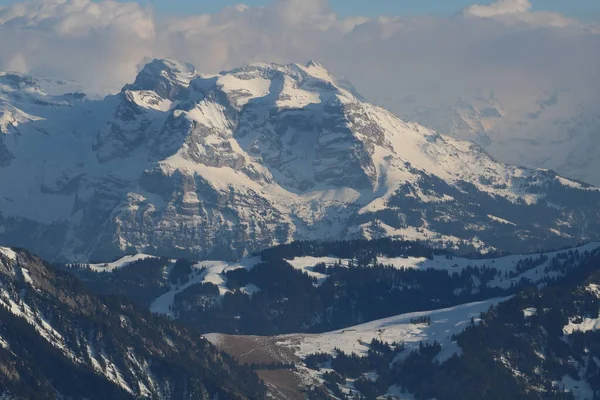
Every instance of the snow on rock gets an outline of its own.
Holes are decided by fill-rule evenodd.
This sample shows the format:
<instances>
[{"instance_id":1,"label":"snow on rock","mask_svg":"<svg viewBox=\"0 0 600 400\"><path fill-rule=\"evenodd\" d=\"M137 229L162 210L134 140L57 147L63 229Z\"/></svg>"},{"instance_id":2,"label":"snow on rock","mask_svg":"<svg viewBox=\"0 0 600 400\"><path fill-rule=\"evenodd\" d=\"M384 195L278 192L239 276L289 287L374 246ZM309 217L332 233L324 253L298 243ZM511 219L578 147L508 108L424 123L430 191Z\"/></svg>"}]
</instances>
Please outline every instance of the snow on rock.
<instances>
[{"instance_id":1,"label":"snow on rock","mask_svg":"<svg viewBox=\"0 0 600 400\"><path fill-rule=\"evenodd\" d=\"M10 346L9 344L4 338L0 337L0 347L1 347L7 350L10 350Z\"/></svg>"},{"instance_id":2,"label":"snow on rock","mask_svg":"<svg viewBox=\"0 0 600 400\"><path fill-rule=\"evenodd\" d=\"M25 282L33 287L34 287L34 283L30 275L29 270L28 270L25 268L21 268L21 271Z\"/></svg>"},{"instance_id":3,"label":"snow on rock","mask_svg":"<svg viewBox=\"0 0 600 400\"><path fill-rule=\"evenodd\" d=\"M23 319L33 326L38 333L49 343L62 352L73 361L77 361L77 358L69 347L64 337L49 324L38 310L34 310L30 306L20 298L15 299L11 294L0 288L0 305L4 307L15 316Z\"/></svg>"},{"instance_id":4,"label":"snow on rock","mask_svg":"<svg viewBox=\"0 0 600 400\"><path fill-rule=\"evenodd\" d=\"M17 259L17 253L11 249L7 247L0 247L0 254L4 255L4 256L13 261L16 261Z\"/></svg>"},{"instance_id":5,"label":"snow on rock","mask_svg":"<svg viewBox=\"0 0 600 400\"><path fill-rule=\"evenodd\" d=\"M219 78L217 83L223 91L229 94L232 98L233 102L239 110L252 99L263 97L269 94L271 83L271 81L260 76L244 79L240 76L226 75Z\"/></svg>"},{"instance_id":6,"label":"snow on rock","mask_svg":"<svg viewBox=\"0 0 600 400\"><path fill-rule=\"evenodd\" d=\"M600 298L600 285L594 284L589 284L586 288L586 290L593 294L597 297Z\"/></svg>"},{"instance_id":7,"label":"snow on rock","mask_svg":"<svg viewBox=\"0 0 600 400\"><path fill-rule=\"evenodd\" d=\"M173 103L171 100L162 98L162 97L156 95L156 93L152 91L145 91L128 91L126 92L128 96L131 96L131 100L136 104L146 108L162 112L166 112L172 109Z\"/></svg>"},{"instance_id":8,"label":"snow on rock","mask_svg":"<svg viewBox=\"0 0 600 400\"><path fill-rule=\"evenodd\" d=\"M488 215L488 219L489 218L492 220L505 224L516 226L516 224L510 221L508 221L504 219L497 217L493 215Z\"/></svg>"},{"instance_id":9,"label":"snow on rock","mask_svg":"<svg viewBox=\"0 0 600 400\"><path fill-rule=\"evenodd\" d=\"M117 366L101 351L100 358L104 367L102 373L110 380L122 388L129 393L131 394L135 393L133 391L127 383L122 374L119 370Z\"/></svg>"},{"instance_id":10,"label":"snow on rock","mask_svg":"<svg viewBox=\"0 0 600 400\"><path fill-rule=\"evenodd\" d=\"M576 318L571 318L569 323L563 327L563 333L567 335L573 334L575 332L580 332L597 331L600 327L600 318L584 318L574 317Z\"/></svg>"}]
</instances>

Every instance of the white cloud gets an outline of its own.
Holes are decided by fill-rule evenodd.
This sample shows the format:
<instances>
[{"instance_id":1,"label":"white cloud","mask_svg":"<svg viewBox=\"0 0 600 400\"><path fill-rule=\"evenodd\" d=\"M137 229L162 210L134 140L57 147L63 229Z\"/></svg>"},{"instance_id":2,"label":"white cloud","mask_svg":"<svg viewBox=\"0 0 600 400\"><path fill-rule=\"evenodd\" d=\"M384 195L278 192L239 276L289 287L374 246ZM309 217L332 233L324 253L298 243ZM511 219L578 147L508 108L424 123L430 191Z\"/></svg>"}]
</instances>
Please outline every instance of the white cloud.
<instances>
[{"instance_id":1,"label":"white cloud","mask_svg":"<svg viewBox=\"0 0 600 400\"><path fill-rule=\"evenodd\" d=\"M481 17L493 17L501 15L523 13L528 11L533 7L529 0L499 0L489 5L474 5L466 9L465 12L471 15Z\"/></svg>"},{"instance_id":2,"label":"white cloud","mask_svg":"<svg viewBox=\"0 0 600 400\"><path fill-rule=\"evenodd\" d=\"M95 2L88 0L49 0L16 4L0 8L0 68L39 75L49 75L77 78L89 83L95 89L107 83L112 84L130 79L136 73L136 66L143 57L150 55L154 52L156 39L154 18L150 9L144 9L136 3L121 3L114 1Z\"/></svg>"},{"instance_id":3,"label":"white cloud","mask_svg":"<svg viewBox=\"0 0 600 400\"><path fill-rule=\"evenodd\" d=\"M532 6L530 0L499 0L489 5L473 5L463 10L463 15L482 18L492 18L510 25L518 23L523 23L531 26L544 27L553 27L562 28L570 26L578 26L583 27L576 20L568 18L558 13L545 11L535 12L531 12Z\"/></svg>"}]
</instances>

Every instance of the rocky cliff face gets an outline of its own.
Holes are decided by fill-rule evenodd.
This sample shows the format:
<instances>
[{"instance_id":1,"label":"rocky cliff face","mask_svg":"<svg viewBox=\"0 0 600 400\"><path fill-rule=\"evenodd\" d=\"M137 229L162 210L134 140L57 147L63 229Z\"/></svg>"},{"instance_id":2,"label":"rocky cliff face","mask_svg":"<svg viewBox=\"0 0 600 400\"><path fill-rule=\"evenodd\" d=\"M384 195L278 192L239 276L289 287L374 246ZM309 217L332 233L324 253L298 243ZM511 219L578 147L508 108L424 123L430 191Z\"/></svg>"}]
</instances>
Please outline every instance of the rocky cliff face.
<instances>
[{"instance_id":1,"label":"rocky cliff face","mask_svg":"<svg viewBox=\"0 0 600 400\"><path fill-rule=\"evenodd\" d=\"M235 258L278 243L299 239L370 238L388 236L428 240L449 246L520 251L571 244L599 236L600 191L546 171L512 167L497 162L475 145L451 139L416 124L406 123L384 109L369 104L337 81L319 63L285 65L257 64L214 75L199 74L193 67L170 60L155 60L145 67L134 82L119 93L99 101L87 100L78 95L50 96L41 91L2 84L2 102L28 117L12 123L0 141L0 242L25 246L52 259L82 260L111 258L133 250L172 256ZM3 120L13 116L4 109Z\"/></svg>"}]
</instances>

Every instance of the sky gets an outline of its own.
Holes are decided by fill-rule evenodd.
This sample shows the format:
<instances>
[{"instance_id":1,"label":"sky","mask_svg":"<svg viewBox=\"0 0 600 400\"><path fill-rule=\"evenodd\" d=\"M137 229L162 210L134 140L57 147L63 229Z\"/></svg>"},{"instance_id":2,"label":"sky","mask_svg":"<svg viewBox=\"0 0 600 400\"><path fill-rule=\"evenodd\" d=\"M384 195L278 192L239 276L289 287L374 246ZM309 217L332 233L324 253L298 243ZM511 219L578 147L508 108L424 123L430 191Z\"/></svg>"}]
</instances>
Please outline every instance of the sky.
<instances>
[{"instance_id":1,"label":"sky","mask_svg":"<svg viewBox=\"0 0 600 400\"><path fill-rule=\"evenodd\" d=\"M438 16L451 15L473 3L468 0L331 0L330 3L333 10L340 15L344 16L357 15L373 16L386 15L434 15ZM252 6L266 5L270 1L262 0L248 0L244 1L232 0L140 0L139 3L144 5L151 4L158 13L165 15L180 15L190 13L214 13L225 7L242 3ZM598 18L600 14L600 1L596 0L532 0L534 11L545 10L559 12L567 16L585 19ZM13 0L0 0L0 5L4 5L18 3Z\"/></svg>"},{"instance_id":2,"label":"sky","mask_svg":"<svg viewBox=\"0 0 600 400\"><path fill-rule=\"evenodd\" d=\"M373 16L386 15L434 15L438 16L451 15L473 3L468 0L333 0L329 2L333 10L337 13L344 16L357 15ZM192 12L215 12L226 6L236 5L242 2L247 5L256 6L268 4L270 2L263 0L248 0L244 1L228 0L209 1L205 0L147 0L140 3L145 4L151 4L158 12L168 14L173 13L182 14ZM600 14L600 1L596 0L536 0L532 2L534 11L546 10L559 12L565 15L584 19L597 18Z\"/></svg>"}]
</instances>

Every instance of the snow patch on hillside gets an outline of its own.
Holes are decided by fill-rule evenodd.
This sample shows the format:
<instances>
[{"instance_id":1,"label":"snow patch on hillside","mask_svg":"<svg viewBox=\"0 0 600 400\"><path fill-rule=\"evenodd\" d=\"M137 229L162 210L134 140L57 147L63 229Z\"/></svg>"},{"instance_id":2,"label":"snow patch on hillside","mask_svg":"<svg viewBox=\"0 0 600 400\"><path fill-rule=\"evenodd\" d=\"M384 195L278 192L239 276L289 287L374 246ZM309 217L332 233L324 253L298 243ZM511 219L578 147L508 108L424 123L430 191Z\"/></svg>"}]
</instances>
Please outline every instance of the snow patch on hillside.
<instances>
[{"instance_id":1,"label":"snow patch on hillside","mask_svg":"<svg viewBox=\"0 0 600 400\"><path fill-rule=\"evenodd\" d=\"M21 268L21 273L22 271L23 277L25 282L33 287L35 287L32 279L29 272L30 271L25 268Z\"/></svg>"},{"instance_id":2,"label":"snow patch on hillside","mask_svg":"<svg viewBox=\"0 0 600 400\"><path fill-rule=\"evenodd\" d=\"M557 271L545 271L553 262L564 262L568 254L574 252L582 254L600 250L600 242L593 242L576 248L552 252L536 254L514 255L496 258L484 259L474 259L452 256L444 256L436 255L431 259L423 257L395 257L377 256L378 265L390 266L397 269L414 269L423 270L432 269L444 271L450 273L460 273L468 268L495 268L499 273L488 283L488 287L495 287L507 289L524 278L535 284L541 284L545 279L561 277L561 273ZM180 285L172 285L170 290L155 300L150 307L152 312L172 316L171 307L177 294L196 284L210 283L217 286L221 297L231 292L227 284L226 272L243 268L250 269L262 262L261 257L251 257L236 262L218 261L203 261L193 265L193 271L188 280ZM310 277L315 278L317 286L322 284L330 277L326 273L315 271L315 266L323 264L327 267L333 267L337 265L346 269L349 265L357 265L358 261L349 259L330 256L324 257L304 256L286 260L292 267L303 272ZM133 256L128 256L109 264L91 264L91 268L96 271L113 271L138 260L153 257L145 254L140 254ZM520 261L531 261L533 266L523 271L517 271ZM261 289L251 285L240 289L245 293L252 294ZM597 285L589 285L588 290L600 296L600 290ZM577 262L570 267L577 268Z\"/></svg>"},{"instance_id":3,"label":"snow patch on hillside","mask_svg":"<svg viewBox=\"0 0 600 400\"><path fill-rule=\"evenodd\" d=\"M319 264L324 264L329 267L338 264L342 266L347 266L350 261L349 259L343 259L332 257L316 257L306 256L304 257L298 257L286 261L294 268L302 271L312 278L315 278L317 281L316 285L320 285L326 281L329 276L323 273L318 272L314 270L315 266Z\"/></svg>"},{"instance_id":4,"label":"snow patch on hillside","mask_svg":"<svg viewBox=\"0 0 600 400\"><path fill-rule=\"evenodd\" d=\"M263 97L269 94L271 82L270 80L260 77L254 77L251 79L240 79L240 77L233 75L226 75L219 78L217 83L223 91L229 94L238 110L244 107L251 99Z\"/></svg>"},{"instance_id":5,"label":"snow patch on hillside","mask_svg":"<svg viewBox=\"0 0 600 400\"><path fill-rule=\"evenodd\" d=\"M537 314L537 309L533 307L532 307L521 310L523 311L523 314L526 319L527 318L534 316Z\"/></svg>"},{"instance_id":6,"label":"snow patch on hillside","mask_svg":"<svg viewBox=\"0 0 600 400\"><path fill-rule=\"evenodd\" d=\"M2 337L0 337L0 347L1 347L7 350L10 350L10 346L8 342Z\"/></svg>"},{"instance_id":7,"label":"snow patch on hillside","mask_svg":"<svg viewBox=\"0 0 600 400\"><path fill-rule=\"evenodd\" d=\"M593 294L597 297L600 298L600 285L594 284L589 284L586 288L586 290Z\"/></svg>"},{"instance_id":8,"label":"snow patch on hillside","mask_svg":"<svg viewBox=\"0 0 600 400\"><path fill-rule=\"evenodd\" d=\"M563 333L567 335L571 335L575 332L580 332L597 331L600 327L600 317L596 318L581 318L577 317L575 318L571 318L568 324L563 327Z\"/></svg>"},{"instance_id":9,"label":"snow patch on hillside","mask_svg":"<svg viewBox=\"0 0 600 400\"><path fill-rule=\"evenodd\" d=\"M248 284L240 288L240 291L245 294L252 295L256 294L256 293L260 292L261 289L257 286L253 284Z\"/></svg>"},{"instance_id":10,"label":"snow patch on hillside","mask_svg":"<svg viewBox=\"0 0 600 400\"><path fill-rule=\"evenodd\" d=\"M157 257L145 254L140 253L140 254L126 256L114 262L108 263L89 264L90 269L96 272L111 272L114 270L122 268L134 262L150 258L157 258Z\"/></svg>"},{"instance_id":11,"label":"snow patch on hillside","mask_svg":"<svg viewBox=\"0 0 600 400\"><path fill-rule=\"evenodd\" d=\"M194 285L209 283L216 285L221 296L231 292L227 286L227 280L225 275L227 272L243 268L250 269L262 261L259 257L255 257L236 262L214 261L203 261L192 266L194 270L189 280L181 285L171 285L171 289L166 293L154 300L149 309L154 313L165 315L174 318L172 310L176 295L184 291ZM253 285L249 285L242 289L247 293L251 294L255 293L261 289Z\"/></svg>"},{"instance_id":12,"label":"snow patch on hillside","mask_svg":"<svg viewBox=\"0 0 600 400\"><path fill-rule=\"evenodd\" d=\"M398 268L419 269L424 270L431 269L444 270L450 273L456 272L459 273L469 267L476 267L481 268L485 267L494 268L501 272L501 276L497 276L490 284L490 286L505 288L509 288L511 283L519 280L524 277L534 282L538 282L547 277L559 277L557 271L549 272L544 271L551 263L554 257L566 255L570 252L576 251L581 254L594 251L600 249L600 242L593 242L582 246L572 249L537 254L513 255L491 259L471 259L459 257L434 256L433 259L411 257L401 258L378 257L377 259L379 264L388 265ZM505 278L505 274L517 273L517 267L520 261L529 259L534 260L539 260L538 265L526 271L519 273L517 277L509 279Z\"/></svg>"}]
</instances>

